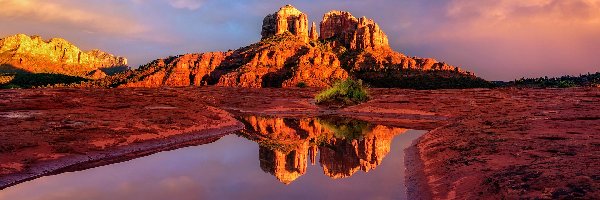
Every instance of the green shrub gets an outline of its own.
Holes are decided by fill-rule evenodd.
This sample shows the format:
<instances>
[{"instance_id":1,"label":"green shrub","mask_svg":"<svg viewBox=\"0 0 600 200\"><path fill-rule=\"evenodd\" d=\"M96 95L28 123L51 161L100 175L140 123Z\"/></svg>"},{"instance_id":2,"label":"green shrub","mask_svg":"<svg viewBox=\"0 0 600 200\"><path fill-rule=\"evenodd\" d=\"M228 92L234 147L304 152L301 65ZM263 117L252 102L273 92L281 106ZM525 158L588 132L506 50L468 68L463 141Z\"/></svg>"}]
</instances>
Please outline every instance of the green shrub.
<instances>
[{"instance_id":1,"label":"green shrub","mask_svg":"<svg viewBox=\"0 0 600 200\"><path fill-rule=\"evenodd\" d=\"M351 79L347 79L343 81L337 82L330 88L320 93L315 97L317 104L342 105L340 106L355 105L364 102L368 101L369 97L368 95L367 88L363 84L361 80L356 81Z\"/></svg>"}]
</instances>

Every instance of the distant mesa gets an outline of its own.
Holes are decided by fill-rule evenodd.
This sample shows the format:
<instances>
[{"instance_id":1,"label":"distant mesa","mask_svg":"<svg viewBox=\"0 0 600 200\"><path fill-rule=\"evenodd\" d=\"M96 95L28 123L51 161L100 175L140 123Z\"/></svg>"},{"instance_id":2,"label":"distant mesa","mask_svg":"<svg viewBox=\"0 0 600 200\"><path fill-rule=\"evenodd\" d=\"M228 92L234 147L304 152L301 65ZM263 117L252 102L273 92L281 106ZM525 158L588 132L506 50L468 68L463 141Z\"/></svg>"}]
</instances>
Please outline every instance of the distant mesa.
<instances>
[{"instance_id":1,"label":"distant mesa","mask_svg":"<svg viewBox=\"0 0 600 200\"><path fill-rule=\"evenodd\" d=\"M314 165L317 160L317 155L320 151L319 162L323 169L324 174L334 179L350 177L359 171L368 172L380 165L385 157L390 151L390 146L394 137L407 131L405 129L374 125L361 121L342 118L314 118L292 119L277 118L254 116L249 116L240 119L246 126L246 130L241 132L241 135L259 144L259 150L260 166L262 170L273 175L282 183L289 184L306 173L308 162Z\"/></svg>"},{"instance_id":2,"label":"distant mesa","mask_svg":"<svg viewBox=\"0 0 600 200\"><path fill-rule=\"evenodd\" d=\"M53 38L47 41L38 36L30 36L22 34L15 35L0 39L0 73L43 73L67 75L92 79L98 79L123 71L128 70L126 58L114 56L108 53L98 50L93 50L85 52L80 49L66 40L61 38Z\"/></svg>"}]
</instances>

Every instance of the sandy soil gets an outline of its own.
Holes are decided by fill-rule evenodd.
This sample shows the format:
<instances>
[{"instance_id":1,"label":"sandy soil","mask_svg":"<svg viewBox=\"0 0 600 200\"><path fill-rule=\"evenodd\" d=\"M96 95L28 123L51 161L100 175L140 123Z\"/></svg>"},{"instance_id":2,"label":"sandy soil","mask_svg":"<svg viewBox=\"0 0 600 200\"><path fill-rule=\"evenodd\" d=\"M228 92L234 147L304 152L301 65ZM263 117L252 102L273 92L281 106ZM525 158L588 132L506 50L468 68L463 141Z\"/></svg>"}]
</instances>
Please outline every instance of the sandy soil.
<instances>
[{"instance_id":1,"label":"sandy soil","mask_svg":"<svg viewBox=\"0 0 600 200\"><path fill-rule=\"evenodd\" d=\"M359 112L370 106L396 110L408 109L434 113L447 117L446 124L432 130L418 141L415 149L407 151L407 154L416 153L419 158L410 164L408 173L414 176L408 179L421 188L413 188L409 193L411 199L431 198L440 199L573 199L577 198L590 199L600 199L600 89L588 89L536 90L535 89L467 90L415 91L389 90L377 90L373 92L374 100L364 105L347 109L348 111ZM419 181L428 183L419 185Z\"/></svg>"},{"instance_id":2,"label":"sandy soil","mask_svg":"<svg viewBox=\"0 0 600 200\"><path fill-rule=\"evenodd\" d=\"M417 187L409 188L410 199L535 198L600 198L600 88L584 89L540 90L535 89L455 90L421 91L393 89L371 89L372 100L365 104L338 110L332 110L314 105L315 89L256 89L205 87L201 88L123 89L75 89L7 90L0 91L0 168L0 188L18 180L6 178L30 173L32 169L43 169L51 160L55 163L70 163L70 168L98 165L98 161L113 162L142 153L152 153L173 145L192 141L209 142L220 134L241 129L240 124L231 116L243 114L255 114L285 116L314 116L328 114L349 116L384 125L431 131L416 142L415 147L406 152L413 157L408 164L409 180ZM100 153L107 156L82 164L72 161L74 156ZM174 138L191 135L196 137L174 140ZM113 155L108 152L122 152L127 152Z\"/></svg>"}]
</instances>

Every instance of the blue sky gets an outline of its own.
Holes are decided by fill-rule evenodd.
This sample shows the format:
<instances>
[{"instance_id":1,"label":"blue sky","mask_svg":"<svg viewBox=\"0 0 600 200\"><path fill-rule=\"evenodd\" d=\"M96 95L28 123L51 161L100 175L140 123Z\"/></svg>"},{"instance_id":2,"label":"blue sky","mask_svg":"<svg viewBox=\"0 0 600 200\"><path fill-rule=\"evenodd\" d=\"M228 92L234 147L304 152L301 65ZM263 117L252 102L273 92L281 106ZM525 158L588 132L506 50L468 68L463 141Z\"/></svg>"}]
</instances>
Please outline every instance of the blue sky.
<instances>
[{"instance_id":1,"label":"blue sky","mask_svg":"<svg viewBox=\"0 0 600 200\"><path fill-rule=\"evenodd\" d=\"M600 0L477 0L301 0L237 0L52 0L0 0L0 37L21 33L40 35L45 38L61 37L71 41L84 50L96 48L118 55L127 57L133 67L146 63L154 59L191 52L222 51L241 47L259 41L262 19L286 4L291 4L309 15L310 20L319 23L324 13L332 9L349 11L358 17L365 16L375 19L387 34L392 48L409 56L430 57L464 68L490 80L509 80L522 77L550 76L600 71L600 21Z\"/></svg>"}]
</instances>

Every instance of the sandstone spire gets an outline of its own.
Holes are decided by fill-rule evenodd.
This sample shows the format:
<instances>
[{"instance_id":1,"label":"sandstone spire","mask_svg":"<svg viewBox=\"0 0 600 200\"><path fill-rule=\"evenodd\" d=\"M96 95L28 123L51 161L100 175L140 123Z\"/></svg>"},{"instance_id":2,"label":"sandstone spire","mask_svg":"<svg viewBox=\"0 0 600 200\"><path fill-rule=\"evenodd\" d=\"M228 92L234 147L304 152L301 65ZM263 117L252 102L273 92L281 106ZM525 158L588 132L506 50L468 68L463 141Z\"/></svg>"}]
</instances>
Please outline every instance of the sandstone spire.
<instances>
[{"instance_id":1,"label":"sandstone spire","mask_svg":"<svg viewBox=\"0 0 600 200\"><path fill-rule=\"evenodd\" d=\"M321 39L328 39L333 37L337 37L340 43L346 47L352 49L365 49L369 48L373 49L389 47L387 36L373 20L365 17L358 19L348 12L340 11L330 11L324 15L320 30L321 34Z\"/></svg>"},{"instance_id":2,"label":"sandstone spire","mask_svg":"<svg viewBox=\"0 0 600 200\"><path fill-rule=\"evenodd\" d=\"M319 36L319 35L316 29L316 24L317 23L313 22L311 27L310 30L309 38L311 41L315 41L318 40Z\"/></svg>"},{"instance_id":3,"label":"sandstone spire","mask_svg":"<svg viewBox=\"0 0 600 200\"><path fill-rule=\"evenodd\" d=\"M263 23L261 35L262 35L262 39L265 39L275 35L282 34L288 32L294 35L299 36L307 43L309 39L308 34L308 19L307 15L303 13L294 7L290 5L286 5L277 12L269 15L264 18Z\"/></svg>"}]
</instances>

